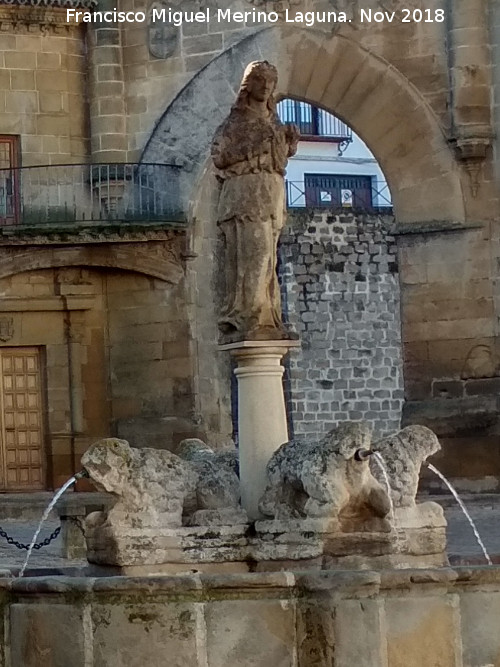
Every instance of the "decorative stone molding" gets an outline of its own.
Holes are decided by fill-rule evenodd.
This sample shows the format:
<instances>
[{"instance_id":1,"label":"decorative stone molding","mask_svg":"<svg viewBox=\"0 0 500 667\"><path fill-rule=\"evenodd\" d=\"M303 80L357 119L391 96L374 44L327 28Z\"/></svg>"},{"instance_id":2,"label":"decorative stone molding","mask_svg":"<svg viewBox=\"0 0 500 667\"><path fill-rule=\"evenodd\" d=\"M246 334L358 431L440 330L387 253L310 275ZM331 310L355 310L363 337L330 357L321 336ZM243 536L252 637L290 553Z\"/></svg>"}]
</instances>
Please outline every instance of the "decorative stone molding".
<instances>
[{"instance_id":1,"label":"decorative stone molding","mask_svg":"<svg viewBox=\"0 0 500 667\"><path fill-rule=\"evenodd\" d=\"M97 0L0 0L0 5L14 6L19 7L35 7L39 8L48 7L63 7L82 8L89 9L97 6Z\"/></svg>"},{"instance_id":2,"label":"decorative stone molding","mask_svg":"<svg viewBox=\"0 0 500 667\"><path fill-rule=\"evenodd\" d=\"M292 14L296 11L312 10L315 6L321 4L313 0L246 0L257 9L263 10L267 12L274 12L283 19L287 13ZM366 8L366 2L360 2L356 0L327 0L328 7L320 7L322 9L340 12L345 12L349 20L354 20L359 14L359 8ZM371 4L383 11L399 11L402 7L412 9L418 6L418 0L377 0Z\"/></svg>"},{"instance_id":3,"label":"decorative stone molding","mask_svg":"<svg viewBox=\"0 0 500 667\"><path fill-rule=\"evenodd\" d=\"M53 31L51 32L62 33L77 30L79 26L66 23L66 12L62 5L44 6L28 4L22 6L11 4L2 4L2 0L0 0L0 31L5 33L8 32L32 32L38 28L43 32Z\"/></svg>"},{"instance_id":4,"label":"decorative stone molding","mask_svg":"<svg viewBox=\"0 0 500 667\"><path fill-rule=\"evenodd\" d=\"M165 241L172 242L177 235L184 235L184 231L181 227L174 229L157 229L158 225L149 225L141 223L136 226L130 225L125 226L118 224L72 228L69 224L65 229L56 224L52 228L46 224L39 234L36 229L27 231L15 227L11 229L4 228L0 230L0 246L10 247L21 246L76 245L95 243L119 243Z\"/></svg>"},{"instance_id":5,"label":"decorative stone molding","mask_svg":"<svg viewBox=\"0 0 500 667\"><path fill-rule=\"evenodd\" d=\"M27 271L73 266L115 268L141 273L176 285L184 276L180 244L175 242L171 244L167 242L143 243L80 245L59 247L49 246L23 248L19 247L3 248L0 254L0 278Z\"/></svg>"},{"instance_id":6,"label":"decorative stone molding","mask_svg":"<svg viewBox=\"0 0 500 667\"><path fill-rule=\"evenodd\" d=\"M257 9L263 10L267 12L274 12L283 18L286 14L287 11L291 12L293 8L298 9L302 3L301 0L246 0Z\"/></svg>"},{"instance_id":7,"label":"decorative stone molding","mask_svg":"<svg viewBox=\"0 0 500 667\"><path fill-rule=\"evenodd\" d=\"M170 57L179 51L181 36L181 28L167 23L156 22L152 23L153 10L168 9L169 5L163 0L154 3L150 6L148 15L149 19L148 28L148 45L150 54L156 58L165 59Z\"/></svg>"},{"instance_id":8,"label":"decorative stone molding","mask_svg":"<svg viewBox=\"0 0 500 667\"><path fill-rule=\"evenodd\" d=\"M490 127L476 128L472 134L465 133L451 139L450 143L455 147L457 159L462 162L468 174L470 183L471 193L474 198L477 197L480 181L480 174L488 150L492 144L493 133Z\"/></svg>"},{"instance_id":9,"label":"decorative stone molding","mask_svg":"<svg viewBox=\"0 0 500 667\"><path fill-rule=\"evenodd\" d=\"M0 303L0 313L37 312L70 311L75 310L79 311L90 310L94 305L94 297L86 295L73 295L70 297L52 296L48 296L40 298L33 298L3 297ZM5 318L0 318L0 340L4 340L1 337L1 321Z\"/></svg>"}]
</instances>

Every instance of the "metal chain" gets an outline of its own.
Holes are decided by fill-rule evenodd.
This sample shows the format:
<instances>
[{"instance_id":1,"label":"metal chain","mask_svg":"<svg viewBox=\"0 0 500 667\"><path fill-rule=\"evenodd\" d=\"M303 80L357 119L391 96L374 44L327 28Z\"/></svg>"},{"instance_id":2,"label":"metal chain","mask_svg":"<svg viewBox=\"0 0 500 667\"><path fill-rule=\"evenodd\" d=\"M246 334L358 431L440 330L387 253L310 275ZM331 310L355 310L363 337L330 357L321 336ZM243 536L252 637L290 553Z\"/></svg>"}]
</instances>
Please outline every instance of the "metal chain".
<instances>
[{"instance_id":1,"label":"metal chain","mask_svg":"<svg viewBox=\"0 0 500 667\"><path fill-rule=\"evenodd\" d=\"M83 524L81 520L76 517L70 517L70 521L79 529L83 536L85 536L85 529Z\"/></svg>"},{"instance_id":2,"label":"metal chain","mask_svg":"<svg viewBox=\"0 0 500 667\"><path fill-rule=\"evenodd\" d=\"M8 544L16 546L19 549L28 551L30 545L22 543L9 536L4 529L0 527L0 536L6 540ZM33 547L34 550L38 550L45 546L47 546L54 540L59 536L61 530L61 526L59 526L46 538L40 542L35 544Z\"/></svg>"}]
</instances>

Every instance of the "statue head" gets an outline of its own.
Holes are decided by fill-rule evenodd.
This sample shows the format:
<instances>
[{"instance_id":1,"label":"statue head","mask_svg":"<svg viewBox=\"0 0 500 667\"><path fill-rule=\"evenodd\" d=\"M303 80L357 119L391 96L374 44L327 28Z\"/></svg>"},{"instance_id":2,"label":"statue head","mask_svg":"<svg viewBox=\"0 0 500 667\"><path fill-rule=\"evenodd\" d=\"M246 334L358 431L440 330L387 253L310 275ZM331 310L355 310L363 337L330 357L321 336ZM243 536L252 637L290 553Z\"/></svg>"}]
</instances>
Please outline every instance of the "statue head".
<instances>
[{"instance_id":1,"label":"statue head","mask_svg":"<svg viewBox=\"0 0 500 667\"><path fill-rule=\"evenodd\" d=\"M233 108L239 110L243 110L248 107L248 101L251 96L259 102L266 102L268 110L275 115L276 111L276 102L274 98L274 93L278 79L278 73L276 68L267 61L254 61L249 64L245 70L235 104Z\"/></svg>"}]
</instances>

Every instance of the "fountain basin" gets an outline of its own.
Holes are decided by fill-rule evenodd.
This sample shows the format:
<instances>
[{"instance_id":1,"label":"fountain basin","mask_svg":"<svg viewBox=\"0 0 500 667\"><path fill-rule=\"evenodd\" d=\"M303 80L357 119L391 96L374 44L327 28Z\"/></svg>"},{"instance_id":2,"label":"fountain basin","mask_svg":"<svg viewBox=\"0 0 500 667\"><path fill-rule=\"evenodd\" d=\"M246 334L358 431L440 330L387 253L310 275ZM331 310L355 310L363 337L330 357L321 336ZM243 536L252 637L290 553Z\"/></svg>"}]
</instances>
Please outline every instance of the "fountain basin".
<instances>
[{"instance_id":1,"label":"fountain basin","mask_svg":"<svg viewBox=\"0 0 500 667\"><path fill-rule=\"evenodd\" d=\"M114 566L114 573L130 575L172 574L196 569L206 572L235 572L316 569L365 569L427 567L439 567L447 564L446 553L446 522L442 508L437 503L427 502L422 504L395 509L393 524L379 517L353 525L354 519L346 519L352 530L344 530L338 521L327 519L260 520L253 525L239 524L228 526L197 526L173 528L138 528L103 525L86 529L87 557L90 563L100 566Z\"/></svg>"},{"instance_id":2,"label":"fountain basin","mask_svg":"<svg viewBox=\"0 0 500 667\"><path fill-rule=\"evenodd\" d=\"M15 667L123 667L164 667L167 655L169 667L265 667L332 667L421 667L428 664L443 667L480 667L497 664L500 653L500 636L496 628L500 605L500 567L371 571L276 572L222 575L193 573L181 576L135 577L43 577L0 580L0 601L3 613L3 643L0 664Z\"/></svg>"}]
</instances>

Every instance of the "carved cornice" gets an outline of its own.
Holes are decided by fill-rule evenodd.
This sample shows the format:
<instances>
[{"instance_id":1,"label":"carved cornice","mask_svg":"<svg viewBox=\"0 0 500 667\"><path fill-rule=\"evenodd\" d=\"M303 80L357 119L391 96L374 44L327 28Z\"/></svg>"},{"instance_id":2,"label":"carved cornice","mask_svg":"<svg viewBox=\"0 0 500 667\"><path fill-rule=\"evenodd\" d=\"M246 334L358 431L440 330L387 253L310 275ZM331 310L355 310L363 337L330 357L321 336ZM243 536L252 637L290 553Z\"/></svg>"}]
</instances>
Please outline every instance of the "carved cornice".
<instances>
[{"instance_id":1,"label":"carved cornice","mask_svg":"<svg viewBox=\"0 0 500 667\"><path fill-rule=\"evenodd\" d=\"M51 30L59 32L72 30L79 27L67 23L65 7L78 7L85 8L96 6L95 0L30 0L11 2L4 0L0 0L0 32L31 32L38 29L44 31Z\"/></svg>"},{"instance_id":2,"label":"carved cornice","mask_svg":"<svg viewBox=\"0 0 500 667\"><path fill-rule=\"evenodd\" d=\"M135 243L157 241L172 241L185 238L185 227L181 226L160 229L157 225L140 224L127 226L118 224L89 227L57 229L57 225L50 229L33 228L25 231L21 228L6 229L0 230L0 247L62 245L80 245L100 243L104 244L113 243Z\"/></svg>"},{"instance_id":3,"label":"carved cornice","mask_svg":"<svg viewBox=\"0 0 500 667\"><path fill-rule=\"evenodd\" d=\"M181 256L182 248L182 239L173 237L164 241L96 244L91 246L83 245L58 246L52 245L33 247L20 246L0 248L0 278L25 272L51 268L59 269L63 267L107 268L120 269L144 274L174 284L180 283L184 275L184 262ZM74 296L67 295L68 300ZM87 295L78 295L82 298Z\"/></svg>"},{"instance_id":4,"label":"carved cornice","mask_svg":"<svg viewBox=\"0 0 500 667\"><path fill-rule=\"evenodd\" d=\"M5 6L29 8L31 7L42 8L52 7L53 8L76 8L91 9L97 6L97 0L0 0L0 6Z\"/></svg>"}]
</instances>

